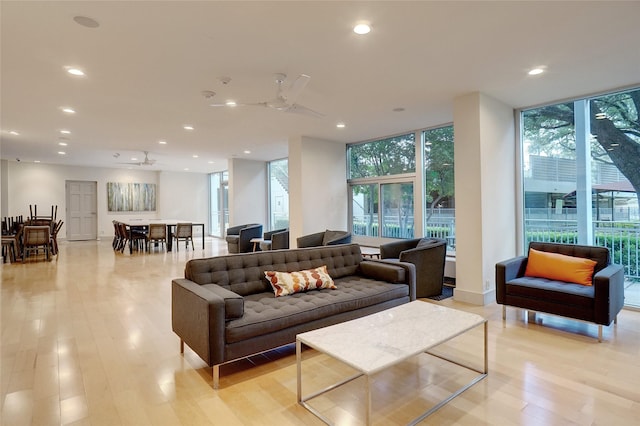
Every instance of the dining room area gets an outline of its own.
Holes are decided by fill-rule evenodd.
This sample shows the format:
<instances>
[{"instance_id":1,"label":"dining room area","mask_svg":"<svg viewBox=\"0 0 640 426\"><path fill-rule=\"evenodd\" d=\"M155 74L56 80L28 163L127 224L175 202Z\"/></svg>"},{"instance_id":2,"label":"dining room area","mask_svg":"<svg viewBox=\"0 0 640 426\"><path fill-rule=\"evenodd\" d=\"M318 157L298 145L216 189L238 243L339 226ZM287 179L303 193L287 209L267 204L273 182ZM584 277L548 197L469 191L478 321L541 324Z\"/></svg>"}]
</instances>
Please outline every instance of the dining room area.
<instances>
[{"instance_id":1,"label":"dining room area","mask_svg":"<svg viewBox=\"0 0 640 426\"><path fill-rule=\"evenodd\" d=\"M3 217L1 222L2 238L2 255L3 263L34 262L42 260L49 261L59 255L58 235L64 224L63 220L58 219L58 205L52 205L51 210L39 215L37 205L29 205L29 214L26 218L22 215Z\"/></svg>"}]
</instances>

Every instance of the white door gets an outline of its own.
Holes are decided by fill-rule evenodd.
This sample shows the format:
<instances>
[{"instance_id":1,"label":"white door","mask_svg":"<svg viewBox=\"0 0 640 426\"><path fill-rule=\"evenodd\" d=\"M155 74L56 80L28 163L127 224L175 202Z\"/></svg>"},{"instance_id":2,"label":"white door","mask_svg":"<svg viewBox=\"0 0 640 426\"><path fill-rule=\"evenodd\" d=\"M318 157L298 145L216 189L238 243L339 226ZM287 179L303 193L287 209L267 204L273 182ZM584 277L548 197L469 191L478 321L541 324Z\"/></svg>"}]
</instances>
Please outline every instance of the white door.
<instances>
[{"instance_id":1,"label":"white door","mask_svg":"<svg viewBox=\"0 0 640 426\"><path fill-rule=\"evenodd\" d=\"M66 181L66 220L67 240L93 240L97 239L97 182L89 181Z\"/></svg>"}]
</instances>

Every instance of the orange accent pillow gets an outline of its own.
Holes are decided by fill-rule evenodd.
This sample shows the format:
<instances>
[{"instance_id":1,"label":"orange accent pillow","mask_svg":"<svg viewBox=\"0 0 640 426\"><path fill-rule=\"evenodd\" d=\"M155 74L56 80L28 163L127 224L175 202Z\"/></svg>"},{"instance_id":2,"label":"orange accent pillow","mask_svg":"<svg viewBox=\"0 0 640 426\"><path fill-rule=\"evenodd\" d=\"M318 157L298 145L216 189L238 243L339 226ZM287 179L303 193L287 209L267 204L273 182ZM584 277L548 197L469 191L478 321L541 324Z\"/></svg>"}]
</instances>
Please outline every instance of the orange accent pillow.
<instances>
[{"instance_id":1,"label":"orange accent pillow","mask_svg":"<svg viewBox=\"0 0 640 426\"><path fill-rule=\"evenodd\" d=\"M537 277L579 284L587 286L591 286L595 266L597 262L590 259L540 251L530 248L529 253L525 276L532 277Z\"/></svg>"}]
</instances>

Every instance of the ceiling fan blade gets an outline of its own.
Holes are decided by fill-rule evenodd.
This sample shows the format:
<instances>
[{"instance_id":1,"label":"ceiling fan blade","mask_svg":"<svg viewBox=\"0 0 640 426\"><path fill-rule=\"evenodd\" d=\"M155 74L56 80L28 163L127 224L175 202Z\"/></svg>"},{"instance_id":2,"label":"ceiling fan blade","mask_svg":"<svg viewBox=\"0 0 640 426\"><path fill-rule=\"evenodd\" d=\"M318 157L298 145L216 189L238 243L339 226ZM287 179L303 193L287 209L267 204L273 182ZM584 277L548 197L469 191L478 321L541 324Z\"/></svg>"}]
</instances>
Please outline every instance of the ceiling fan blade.
<instances>
[{"instance_id":1,"label":"ceiling fan blade","mask_svg":"<svg viewBox=\"0 0 640 426\"><path fill-rule=\"evenodd\" d=\"M284 96L288 104L294 104L297 98L304 89L310 80L311 77L305 74L301 74L291 85L287 92Z\"/></svg>"},{"instance_id":2,"label":"ceiling fan blade","mask_svg":"<svg viewBox=\"0 0 640 426\"><path fill-rule=\"evenodd\" d=\"M311 109L299 104L293 104L284 111L291 113L295 113L310 116L318 118L322 118L325 117L325 114L319 112Z\"/></svg>"}]
</instances>

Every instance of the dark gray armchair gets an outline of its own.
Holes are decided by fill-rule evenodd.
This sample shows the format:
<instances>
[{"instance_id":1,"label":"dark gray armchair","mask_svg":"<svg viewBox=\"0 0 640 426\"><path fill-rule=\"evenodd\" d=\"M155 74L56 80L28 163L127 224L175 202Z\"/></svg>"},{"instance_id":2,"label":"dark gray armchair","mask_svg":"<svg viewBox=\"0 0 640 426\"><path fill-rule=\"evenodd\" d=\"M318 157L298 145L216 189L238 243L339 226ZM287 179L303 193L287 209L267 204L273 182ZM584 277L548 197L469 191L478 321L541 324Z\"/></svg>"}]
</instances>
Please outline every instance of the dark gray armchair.
<instances>
[{"instance_id":1,"label":"dark gray armchair","mask_svg":"<svg viewBox=\"0 0 640 426\"><path fill-rule=\"evenodd\" d=\"M589 259L596 261L592 281L592 285L588 286L536 277L525 276L529 255L516 257L496 263L496 302L503 305L503 321L506 317L506 306L547 313L594 323L598 325L598 340L602 342L602 325L608 326L617 320L617 316L624 305L624 266L611 262L609 249L605 247L556 243L530 242L529 248L539 251Z\"/></svg>"},{"instance_id":2,"label":"dark gray armchair","mask_svg":"<svg viewBox=\"0 0 640 426\"><path fill-rule=\"evenodd\" d=\"M303 236L297 238L297 248L311 247L315 247L331 245L347 244L351 242L351 233L347 231L336 231L328 230Z\"/></svg>"},{"instance_id":3,"label":"dark gray armchair","mask_svg":"<svg viewBox=\"0 0 640 426\"><path fill-rule=\"evenodd\" d=\"M263 226L260 224L246 224L244 225L240 225L228 228L225 239L227 241L229 253L245 253L253 251L253 246L251 242L251 239L262 237Z\"/></svg>"},{"instance_id":4,"label":"dark gray armchair","mask_svg":"<svg viewBox=\"0 0 640 426\"><path fill-rule=\"evenodd\" d=\"M276 230L269 231L264 233L263 239L264 241L260 242L260 248L262 251L282 249L289 249L289 228L284 228Z\"/></svg>"},{"instance_id":5,"label":"dark gray armchair","mask_svg":"<svg viewBox=\"0 0 640 426\"><path fill-rule=\"evenodd\" d=\"M415 265L416 271L416 294L418 298L440 295L442 292L444 277L444 272L446 257L446 241L441 239L431 238L418 238L416 239L401 240L381 245L380 250L381 259L394 260L411 263Z\"/></svg>"}]
</instances>

